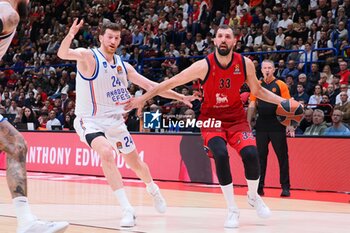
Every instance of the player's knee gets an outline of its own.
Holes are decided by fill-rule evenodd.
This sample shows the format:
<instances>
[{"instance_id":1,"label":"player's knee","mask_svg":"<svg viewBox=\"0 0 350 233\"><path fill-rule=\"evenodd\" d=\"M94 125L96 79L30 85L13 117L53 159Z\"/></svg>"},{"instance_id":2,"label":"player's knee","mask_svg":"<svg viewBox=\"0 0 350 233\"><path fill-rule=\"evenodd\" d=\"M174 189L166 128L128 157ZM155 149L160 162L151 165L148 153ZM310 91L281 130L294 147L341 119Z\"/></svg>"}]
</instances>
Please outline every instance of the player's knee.
<instances>
[{"instance_id":1,"label":"player's knee","mask_svg":"<svg viewBox=\"0 0 350 233\"><path fill-rule=\"evenodd\" d=\"M215 158L224 157L228 157L228 153L226 143L224 139L220 137L215 137L211 139L210 139L208 143L208 146L211 151L215 160Z\"/></svg>"},{"instance_id":2,"label":"player's knee","mask_svg":"<svg viewBox=\"0 0 350 233\"><path fill-rule=\"evenodd\" d=\"M105 147L99 150L98 152L101 158L101 161L104 163L109 163L114 164L114 161L113 150L112 146L108 147Z\"/></svg>"},{"instance_id":3,"label":"player's knee","mask_svg":"<svg viewBox=\"0 0 350 233\"><path fill-rule=\"evenodd\" d=\"M208 143L208 146L212 153L215 161L216 171L218 179L220 185L227 185L231 183L232 183L232 178L230 169L229 158L226 144L225 140L220 137L215 137L211 139L210 139Z\"/></svg>"},{"instance_id":4,"label":"player's knee","mask_svg":"<svg viewBox=\"0 0 350 233\"><path fill-rule=\"evenodd\" d=\"M244 147L240 152L240 156L241 155L245 170L245 175L248 180L255 180L259 178L260 174L260 167L258 154L257 149L255 146L246 146L248 147Z\"/></svg>"}]
</instances>

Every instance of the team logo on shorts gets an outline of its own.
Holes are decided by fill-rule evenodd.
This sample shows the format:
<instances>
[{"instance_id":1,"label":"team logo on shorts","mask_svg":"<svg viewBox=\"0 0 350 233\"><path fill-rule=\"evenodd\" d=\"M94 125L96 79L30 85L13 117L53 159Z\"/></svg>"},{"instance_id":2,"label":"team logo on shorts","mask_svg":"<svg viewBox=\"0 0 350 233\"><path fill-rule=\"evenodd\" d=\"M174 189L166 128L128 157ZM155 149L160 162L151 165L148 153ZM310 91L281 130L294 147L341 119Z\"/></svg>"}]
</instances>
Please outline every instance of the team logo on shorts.
<instances>
[{"instance_id":1,"label":"team logo on shorts","mask_svg":"<svg viewBox=\"0 0 350 233\"><path fill-rule=\"evenodd\" d=\"M117 142L116 145L117 149L119 150L123 148L123 146L121 142Z\"/></svg>"},{"instance_id":2,"label":"team logo on shorts","mask_svg":"<svg viewBox=\"0 0 350 233\"><path fill-rule=\"evenodd\" d=\"M273 89L272 87L272 92L276 93L277 89L274 87Z\"/></svg>"},{"instance_id":3,"label":"team logo on shorts","mask_svg":"<svg viewBox=\"0 0 350 233\"><path fill-rule=\"evenodd\" d=\"M159 129L161 125L161 114L158 109L156 112L144 112L144 122L143 127L146 128L155 129Z\"/></svg>"},{"instance_id":4,"label":"team logo on shorts","mask_svg":"<svg viewBox=\"0 0 350 233\"><path fill-rule=\"evenodd\" d=\"M117 73L119 74L123 73L122 68L121 66L117 66Z\"/></svg>"}]
</instances>

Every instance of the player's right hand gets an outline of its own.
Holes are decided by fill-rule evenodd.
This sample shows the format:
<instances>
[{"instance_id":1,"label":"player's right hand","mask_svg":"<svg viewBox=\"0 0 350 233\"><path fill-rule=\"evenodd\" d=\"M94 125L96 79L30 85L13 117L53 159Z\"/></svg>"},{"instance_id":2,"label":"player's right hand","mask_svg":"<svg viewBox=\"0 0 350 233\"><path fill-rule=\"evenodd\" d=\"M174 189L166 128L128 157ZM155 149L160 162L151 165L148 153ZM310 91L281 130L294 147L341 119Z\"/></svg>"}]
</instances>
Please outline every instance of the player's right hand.
<instances>
[{"instance_id":1,"label":"player's right hand","mask_svg":"<svg viewBox=\"0 0 350 233\"><path fill-rule=\"evenodd\" d=\"M71 27L70 26L69 34L73 35L74 36L78 33L84 22L84 21L85 20L81 19L78 25L78 18L76 18L73 23Z\"/></svg>"}]
</instances>

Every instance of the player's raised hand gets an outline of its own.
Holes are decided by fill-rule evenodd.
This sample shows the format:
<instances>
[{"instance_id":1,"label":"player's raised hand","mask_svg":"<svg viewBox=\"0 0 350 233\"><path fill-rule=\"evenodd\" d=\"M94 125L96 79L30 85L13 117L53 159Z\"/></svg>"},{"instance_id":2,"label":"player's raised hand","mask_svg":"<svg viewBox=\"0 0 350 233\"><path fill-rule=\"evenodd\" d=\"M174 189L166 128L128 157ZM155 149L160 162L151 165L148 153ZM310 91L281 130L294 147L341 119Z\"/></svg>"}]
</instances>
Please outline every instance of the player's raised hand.
<instances>
[{"instance_id":1,"label":"player's raised hand","mask_svg":"<svg viewBox=\"0 0 350 233\"><path fill-rule=\"evenodd\" d=\"M69 30L69 34L71 34L75 36L78 33L84 22L84 21L85 20L81 19L78 25L78 18L76 18L73 23Z\"/></svg>"}]
</instances>

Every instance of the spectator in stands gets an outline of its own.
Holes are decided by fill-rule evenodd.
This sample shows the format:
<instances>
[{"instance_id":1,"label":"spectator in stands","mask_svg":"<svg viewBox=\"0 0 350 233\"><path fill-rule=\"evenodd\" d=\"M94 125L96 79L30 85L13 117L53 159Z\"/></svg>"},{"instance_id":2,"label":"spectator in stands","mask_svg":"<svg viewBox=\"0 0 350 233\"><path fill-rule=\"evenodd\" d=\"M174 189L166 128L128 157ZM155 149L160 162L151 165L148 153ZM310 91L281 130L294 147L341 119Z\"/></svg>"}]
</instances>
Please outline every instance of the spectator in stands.
<instances>
[{"instance_id":1,"label":"spectator in stands","mask_svg":"<svg viewBox=\"0 0 350 233\"><path fill-rule=\"evenodd\" d=\"M321 9L317 9L319 10L316 10L316 18L313 19L313 25L314 23L317 28L321 28L323 23L327 21L326 20L325 16L322 15L322 13ZM328 10L325 13L326 16Z\"/></svg>"},{"instance_id":2,"label":"spectator in stands","mask_svg":"<svg viewBox=\"0 0 350 233\"><path fill-rule=\"evenodd\" d=\"M29 91L29 95L28 98L25 99L24 104L26 107L33 108L36 104L35 105L36 100L34 96L34 92L33 91Z\"/></svg>"},{"instance_id":3,"label":"spectator in stands","mask_svg":"<svg viewBox=\"0 0 350 233\"><path fill-rule=\"evenodd\" d=\"M310 98L308 94L304 91L304 84L302 83L298 83L297 86L297 93L292 97L297 101L304 101L302 102L307 103L309 102L309 98Z\"/></svg>"},{"instance_id":4,"label":"spectator in stands","mask_svg":"<svg viewBox=\"0 0 350 233\"><path fill-rule=\"evenodd\" d=\"M288 26L288 25L293 24L293 22L289 17L288 13L287 12L283 12L282 14L282 18L279 22L278 24L278 28L281 27L282 27L284 31L286 31Z\"/></svg>"},{"instance_id":5,"label":"spectator in stands","mask_svg":"<svg viewBox=\"0 0 350 233\"><path fill-rule=\"evenodd\" d=\"M300 54L301 56L300 52L296 51L292 52L290 52L287 57L286 61L289 62L290 60L299 61L300 59ZM292 48L292 50L300 50L297 45L293 45Z\"/></svg>"},{"instance_id":6,"label":"spectator in stands","mask_svg":"<svg viewBox=\"0 0 350 233\"><path fill-rule=\"evenodd\" d=\"M6 113L9 114L15 114L17 116L21 117L22 113L22 109L21 108L17 106L17 102L14 100L7 99L7 100L5 101L9 103L6 103L5 108L6 106Z\"/></svg>"},{"instance_id":7,"label":"spectator in stands","mask_svg":"<svg viewBox=\"0 0 350 233\"><path fill-rule=\"evenodd\" d=\"M349 19L350 17L350 0L344 0L343 3L342 7L343 7L346 14Z\"/></svg>"},{"instance_id":8,"label":"spectator in stands","mask_svg":"<svg viewBox=\"0 0 350 233\"><path fill-rule=\"evenodd\" d=\"M330 123L331 121L331 115L333 108L330 104L329 102L329 98L327 94L323 94L322 96L322 100L321 103L315 108L322 110L324 112L325 116L325 118L324 118L327 123Z\"/></svg>"},{"instance_id":9,"label":"spectator in stands","mask_svg":"<svg viewBox=\"0 0 350 233\"><path fill-rule=\"evenodd\" d=\"M340 74L340 84L349 84L350 70L348 69L348 65L346 61L341 61L339 64L339 68L340 70L338 74L339 76Z\"/></svg>"},{"instance_id":10,"label":"spectator in stands","mask_svg":"<svg viewBox=\"0 0 350 233\"><path fill-rule=\"evenodd\" d=\"M327 127L326 123L324 120L324 113L322 110L316 109L313 111L312 120L313 124L311 126L307 127L304 133L304 135L309 136L318 136L322 135L324 131Z\"/></svg>"},{"instance_id":11,"label":"spectator in stands","mask_svg":"<svg viewBox=\"0 0 350 233\"><path fill-rule=\"evenodd\" d=\"M280 59L278 63L278 66L275 71L274 75L276 78L284 81L285 79L286 78L282 78L282 74L285 68L286 68L285 65L285 61L282 59ZM294 76L293 77L294 79Z\"/></svg>"},{"instance_id":12,"label":"spectator in stands","mask_svg":"<svg viewBox=\"0 0 350 233\"><path fill-rule=\"evenodd\" d=\"M73 121L75 120L69 115L71 114L66 114L65 117L63 128L63 129L68 130L74 130Z\"/></svg>"},{"instance_id":13,"label":"spectator in stands","mask_svg":"<svg viewBox=\"0 0 350 233\"><path fill-rule=\"evenodd\" d=\"M347 92L343 91L340 93L340 97L341 103L335 105L334 109L337 109L343 112L343 123L347 124L347 126L350 126L350 102L348 100L349 96L348 96Z\"/></svg>"},{"instance_id":14,"label":"spectator in stands","mask_svg":"<svg viewBox=\"0 0 350 233\"><path fill-rule=\"evenodd\" d=\"M350 89L347 84L341 84L338 92L339 93L336 97L335 100L335 104L340 104L342 102L341 99L341 92L346 92L348 96L348 100L346 100L350 102Z\"/></svg>"},{"instance_id":15,"label":"spectator in stands","mask_svg":"<svg viewBox=\"0 0 350 233\"><path fill-rule=\"evenodd\" d=\"M304 68L304 65L310 66L308 65L312 62L317 62L318 58L317 59L317 54L316 52L312 52L312 45L310 43L306 42L305 45L305 52L307 53L302 53L300 56L299 62L298 69L301 70ZM317 65L315 63L311 65Z\"/></svg>"},{"instance_id":16,"label":"spectator in stands","mask_svg":"<svg viewBox=\"0 0 350 233\"><path fill-rule=\"evenodd\" d=\"M304 112L304 116L302 120L296 130L296 134L303 134L305 132L306 128L312 125L312 119L313 113L313 109L306 109Z\"/></svg>"},{"instance_id":17,"label":"spectator in stands","mask_svg":"<svg viewBox=\"0 0 350 233\"><path fill-rule=\"evenodd\" d=\"M349 128L345 126L342 122L342 119L344 114L342 111L338 110L334 110L332 116L332 126L327 128L325 130L323 135L328 136L350 136L350 132Z\"/></svg>"},{"instance_id":18,"label":"spectator in stands","mask_svg":"<svg viewBox=\"0 0 350 233\"><path fill-rule=\"evenodd\" d=\"M52 130L52 126L61 126L61 122L56 118L56 112L53 110L52 109L49 113L48 120L46 123L46 129L48 130Z\"/></svg>"},{"instance_id":19,"label":"spectator in stands","mask_svg":"<svg viewBox=\"0 0 350 233\"><path fill-rule=\"evenodd\" d=\"M285 79L288 74L293 75L294 79L296 80L299 74L299 72L297 68L296 69L295 61L293 60L289 60L287 66L288 67L284 69L281 76L283 79L284 81Z\"/></svg>"},{"instance_id":20,"label":"spectator in stands","mask_svg":"<svg viewBox=\"0 0 350 233\"><path fill-rule=\"evenodd\" d=\"M131 55L129 53L128 54L126 49L124 46L121 50L122 52L120 56L123 61L129 61Z\"/></svg>"},{"instance_id":21,"label":"spectator in stands","mask_svg":"<svg viewBox=\"0 0 350 233\"><path fill-rule=\"evenodd\" d=\"M329 84L333 83L333 79L334 75L332 74L330 66L327 64L323 67L323 73L327 75L326 83L327 82Z\"/></svg>"},{"instance_id":22,"label":"spectator in stands","mask_svg":"<svg viewBox=\"0 0 350 233\"><path fill-rule=\"evenodd\" d=\"M25 107L22 114L21 123L33 123L34 125L34 130L38 129L39 125L39 121L37 120L36 115L32 109L27 107Z\"/></svg>"},{"instance_id":23,"label":"spectator in stands","mask_svg":"<svg viewBox=\"0 0 350 233\"><path fill-rule=\"evenodd\" d=\"M241 10L241 14L242 16L240 18L239 25L243 27L250 27L252 24L253 18L251 14L245 9L243 9ZM232 26L234 26L233 24Z\"/></svg>"},{"instance_id":24,"label":"spectator in stands","mask_svg":"<svg viewBox=\"0 0 350 233\"><path fill-rule=\"evenodd\" d=\"M244 15L242 10L245 10L246 12L250 12L250 9L248 4L243 0L239 0L238 2L236 15L240 17L241 19Z\"/></svg>"},{"instance_id":25,"label":"spectator in stands","mask_svg":"<svg viewBox=\"0 0 350 233\"><path fill-rule=\"evenodd\" d=\"M294 84L294 79L292 75L287 75L285 82L287 84L289 91L290 95L293 96L297 94L297 85Z\"/></svg>"},{"instance_id":26,"label":"spectator in stands","mask_svg":"<svg viewBox=\"0 0 350 233\"><path fill-rule=\"evenodd\" d=\"M308 104L308 108L316 108L318 104L320 104L322 100L322 93L323 95L322 90L323 92L322 87L322 86L318 84L316 86L315 84L314 90L314 94L310 96Z\"/></svg>"}]
</instances>

